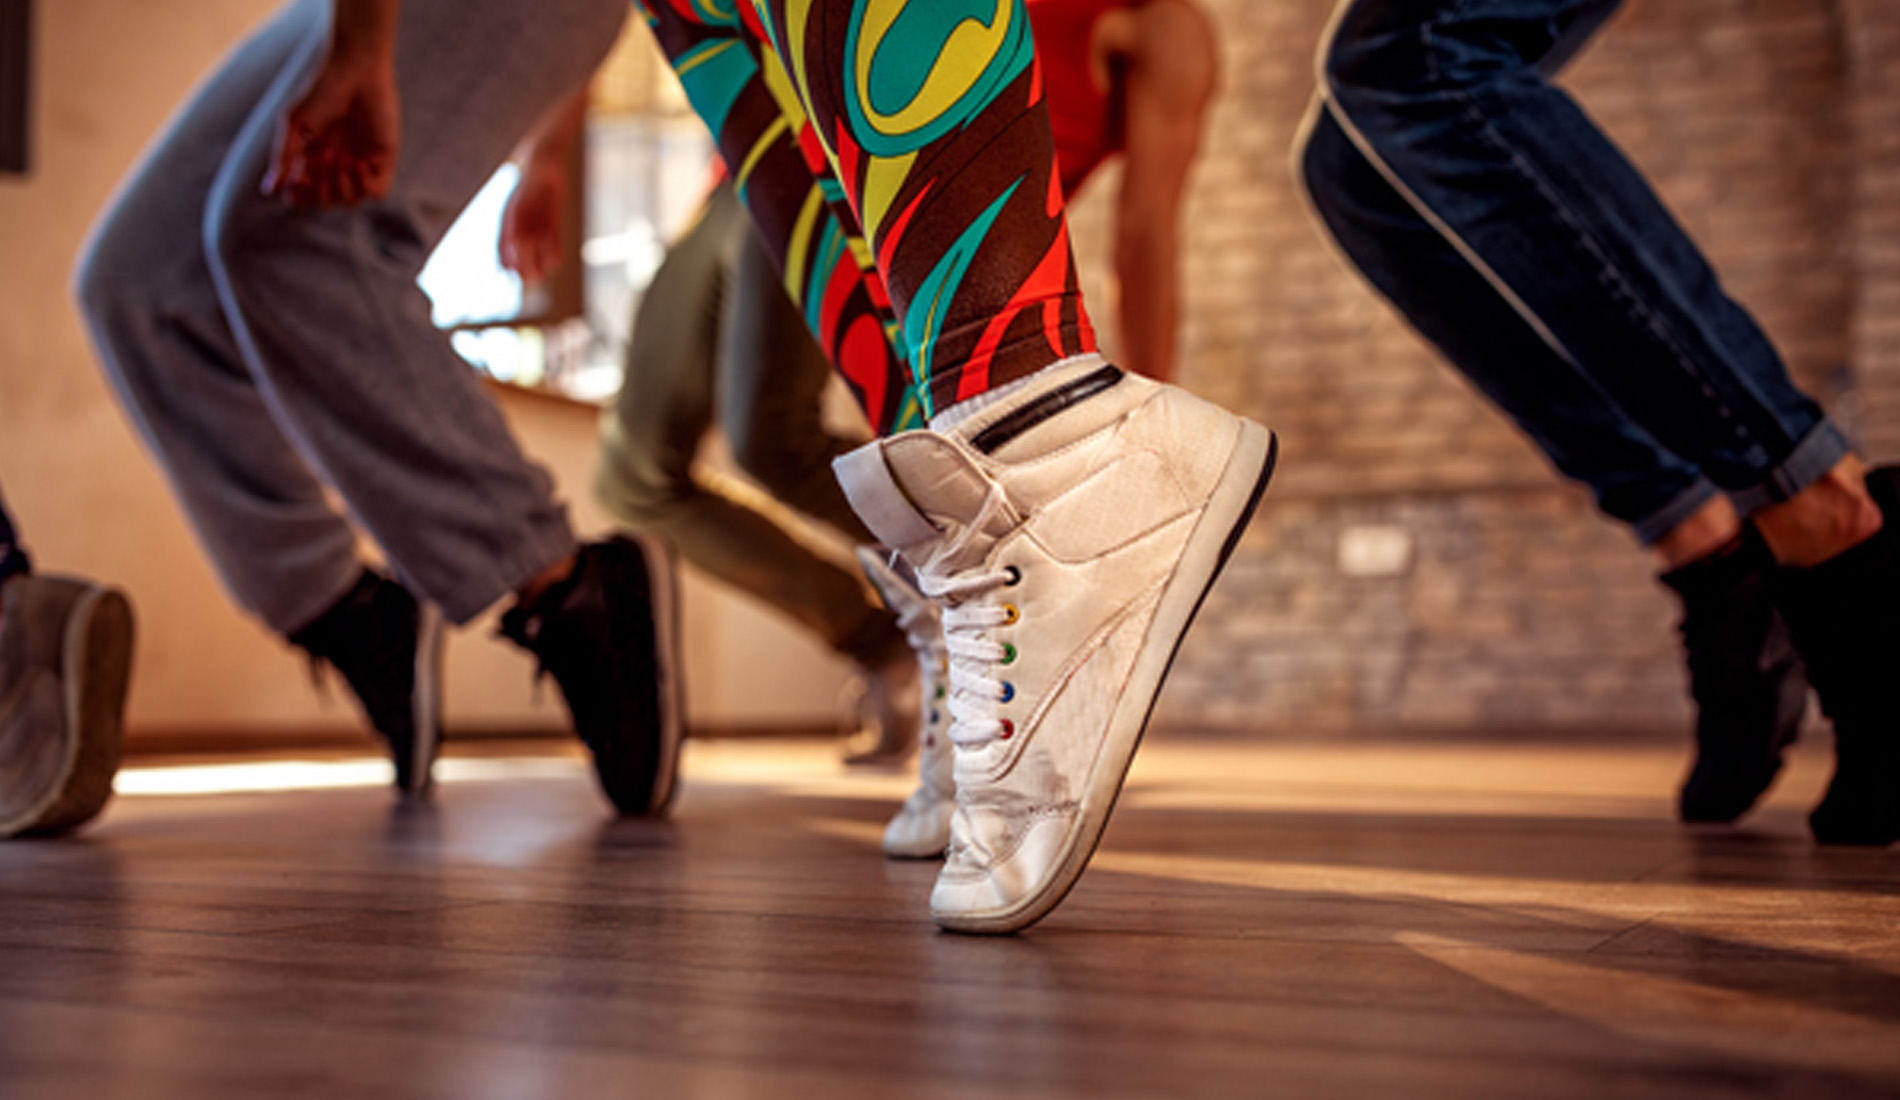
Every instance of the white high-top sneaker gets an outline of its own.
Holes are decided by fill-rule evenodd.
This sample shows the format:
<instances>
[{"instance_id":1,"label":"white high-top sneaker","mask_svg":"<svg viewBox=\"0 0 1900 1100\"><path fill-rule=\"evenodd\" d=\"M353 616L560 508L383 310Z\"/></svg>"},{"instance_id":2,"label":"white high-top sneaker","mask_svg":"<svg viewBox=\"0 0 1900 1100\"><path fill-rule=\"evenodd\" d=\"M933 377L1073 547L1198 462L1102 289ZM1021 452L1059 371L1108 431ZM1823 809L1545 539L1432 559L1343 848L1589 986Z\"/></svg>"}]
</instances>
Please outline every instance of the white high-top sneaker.
<instances>
[{"instance_id":1,"label":"white high-top sneaker","mask_svg":"<svg viewBox=\"0 0 1900 1100\"><path fill-rule=\"evenodd\" d=\"M949 725L947 664L939 608L874 549L860 546L856 555L866 576L889 610L895 614L917 658L923 710L919 741L919 783L887 825L882 842L885 853L892 858L925 859L942 858L950 837L950 820L956 804Z\"/></svg>"},{"instance_id":2,"label":"white high-top sneaker","mask_svg":"<svg viewBox=\"0 0 1900 1100\"><path fill-rule=\"evenodd\" d=\"M1088 355L1051 367L1006 396L942 431L913 431L885 438L840 458L835 464L846 493L871 531L916 567L924 594L941 601L948 656L956 802L951 841L930 903L938 924L956 931L1001 933L1022 929L1052 910L1079 877L1099 840L1172 657L1194 613L1250 516L1274 464L1275 444L1269 431L1176 388L1128 375Z\"/></svg>"},{"instance_id":3,"label":"white high-top sneaker","mask_svg":"<svg viewBox=\"0 0 1900 1100\"><path fill-rule=\"evenodd\" d=\"M858 665L857 673L861 688L856 707L859 729L846 741L844 763L850 766L880 766L907 763L917 745L922 705L920 677L914 649L906 645L903 652L893 651L883 662L875 666Z\"/></svg>"}]
</instances>

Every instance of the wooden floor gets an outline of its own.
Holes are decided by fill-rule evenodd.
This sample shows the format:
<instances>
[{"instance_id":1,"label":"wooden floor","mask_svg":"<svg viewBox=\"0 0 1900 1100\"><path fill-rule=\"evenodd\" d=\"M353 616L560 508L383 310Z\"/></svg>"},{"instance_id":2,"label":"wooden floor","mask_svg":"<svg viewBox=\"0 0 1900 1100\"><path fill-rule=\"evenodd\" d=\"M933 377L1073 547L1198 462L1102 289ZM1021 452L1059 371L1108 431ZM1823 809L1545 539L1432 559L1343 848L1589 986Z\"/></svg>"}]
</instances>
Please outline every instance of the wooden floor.
<instances>
[{"instance_id":1,"label":"wooden floor","mask_svg":"<svg viewBox=\"0 0 1900 1100\"><path fill-rule=\"evenodd\" d=\"M1659 745L1287 744L1152 737L1094 866L1062 908L1032 932L998 941L937 934L924 911L933 867L881 860L875 841L903 777L846 772L828 743L696 743L686 759L688 785L671 824L608 823L579 763L570 757L456 761L433 809L402 813L375 787L183 796L124 795L81 840L0 845L0 1097L50 1097L823 1097L1652 1097L1900 1095L1900 852L1818 852L1806 840L1800 815L1825 777L1825 758L1803 755L1769 807L1743 830L1684 831L1667 814L1680 754ZM125 789L159 786L167 773L127 774Z\"/></svg>"}]
</instances>

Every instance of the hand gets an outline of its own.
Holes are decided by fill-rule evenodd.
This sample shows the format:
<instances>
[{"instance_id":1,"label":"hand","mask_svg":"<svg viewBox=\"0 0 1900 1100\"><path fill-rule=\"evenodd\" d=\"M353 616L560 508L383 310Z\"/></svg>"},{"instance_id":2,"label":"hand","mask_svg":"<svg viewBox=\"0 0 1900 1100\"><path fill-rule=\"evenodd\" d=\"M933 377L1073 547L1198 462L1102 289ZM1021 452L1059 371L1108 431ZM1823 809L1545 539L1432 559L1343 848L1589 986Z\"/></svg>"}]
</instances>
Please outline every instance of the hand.
<instances>
[{"instance_id":1,"label":"hand","mask_svg":"<svg viewBox=\"0 0 1900 1100\"><path fill-rule=\"evenodd\" d=\"M296 208L348 206L387 195L394 177L400 141L399 99L392 60L385 55L363 57L332 52L311 84L280 120L271 163L262 185L265 195L281 195Z\"/></svg>"},{"instance_id":2,"label":"hand","mask_svg":"<svg viewBox=\"0 0 1900 1100\"><path fill-rule=\"evenodd\" d=\"M565 222L569 183L565 158L531 156L522 167L520 178L508 201L501 218L498 245L500 263L530 285L552 276L562 263L567 228Z\"/></svg>"}]
</instances>

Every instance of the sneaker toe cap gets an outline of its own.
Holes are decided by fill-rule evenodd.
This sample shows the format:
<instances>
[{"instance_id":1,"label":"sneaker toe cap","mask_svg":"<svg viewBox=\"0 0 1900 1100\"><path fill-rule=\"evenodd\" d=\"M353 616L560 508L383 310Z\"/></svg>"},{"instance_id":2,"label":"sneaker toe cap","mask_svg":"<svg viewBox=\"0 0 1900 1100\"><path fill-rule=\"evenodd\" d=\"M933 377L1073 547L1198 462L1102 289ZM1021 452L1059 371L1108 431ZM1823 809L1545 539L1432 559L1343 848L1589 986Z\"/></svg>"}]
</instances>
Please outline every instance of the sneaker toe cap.
<instances>
[{"instance_id":1,"label":"sneaker toe cap","mask_svg":"<svg viewBox=\"0 0 1900 1100\"><path fill-rule=\"evenodd\" d=\"M953 848L932 892L931 905L933 916L946 927L983 931L1007 931L1025 925L1048 907L1042 903L1063 884L1056 881L1065 842L1072 834L1070 815L1053 813L1033 819L1020 832L1016 843L1008 852L990 855L969 847Z\"/></svg>"}]
</instances>

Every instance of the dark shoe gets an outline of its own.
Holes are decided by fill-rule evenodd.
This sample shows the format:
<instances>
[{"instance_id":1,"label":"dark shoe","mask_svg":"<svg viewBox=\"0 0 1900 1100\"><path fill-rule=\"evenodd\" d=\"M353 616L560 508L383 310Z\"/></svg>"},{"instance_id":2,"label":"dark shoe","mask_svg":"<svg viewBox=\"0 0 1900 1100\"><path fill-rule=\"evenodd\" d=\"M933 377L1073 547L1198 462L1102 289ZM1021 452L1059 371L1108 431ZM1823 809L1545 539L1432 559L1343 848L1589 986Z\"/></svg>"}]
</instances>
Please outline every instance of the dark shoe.
<instances>
[{"instance_id":1,"label":"dark shoe","mask_svg":"<svg viewBox=\"0 0 1900 1100\"><path fill-rule=\"evenodd\" d=\"M1877 535L1845 553L1810 569L1779 568L1774 576L1774 598L1788 625L1825 713L1834 721L1837 770L1823 799L1809 818L1814 837L1823 844L1884 846L1900 839L1900 692L1895 691L1895 674L1900 668L1900 470L1885 468L1871 472L1867 483L1887 522Z\"/></svg>"},{"instance_id":2,"label":"dark shoe","mask_svg":"<svg viewBox=\"0 0 1900 1100\"><path fill-rule=\"evenodd\" d=\"M681 732L681 683L676 653L678 594L670 554L663 543L643 536L618 537L580 547L572 575L540 594L530 605L516 607L502 616L501 633L536 655L542 671L553 675L563 694L576 732L593 753L596 772L604 793L620 813L635 816L663 815L675 795Z\"/></svg>"},{"instance_id":3,"label":"dark shoe","mask_svg":"<svg viewBox=\"0 0 1900 1100\"><path fill-rule=\"evenodd\" d=\"M421 604L398 582L366 569L353 588L318 619L290 635L288 640L339 671L352 690L372 728L386 741L394 765L396 788L407 796L424 796L432 786L432 769L441 741L440 699L443 625L441 614L433 605Z\"/></svg>"},{"instance_id":4,"label":"dark shoe","mask_svg":"<svg viewBox=\"0 0 1900 1100\"><path fill-rule=\"evenodd\" d=\"M0 837L56 834L72 830L97 815L110 798L121 755L123 709L130 672L134 626L129 603L121 592L76 579L22 575L4 585L4 612L0 619Z\"/></svg>"},{"instance_id":5,"label":"dark shoe","mask_svg":"<svg viewBox=\"0 0 1900 1100\"><path fill-rule=\"evenodd\" d=\"M1713 555L1660 576L1660 580L1680 597L1683 611L1679 625L1696 711L1697 758L1679 793L1679 815L1684 822L1729 823L1746 813L1769 787L1782 767L1784 749L1795 741L1806 707L1808 684L1804 668L1770 596L1770 580L1776 563L1758 539L1744 537Z\"/></svg>"}]
</instances>

